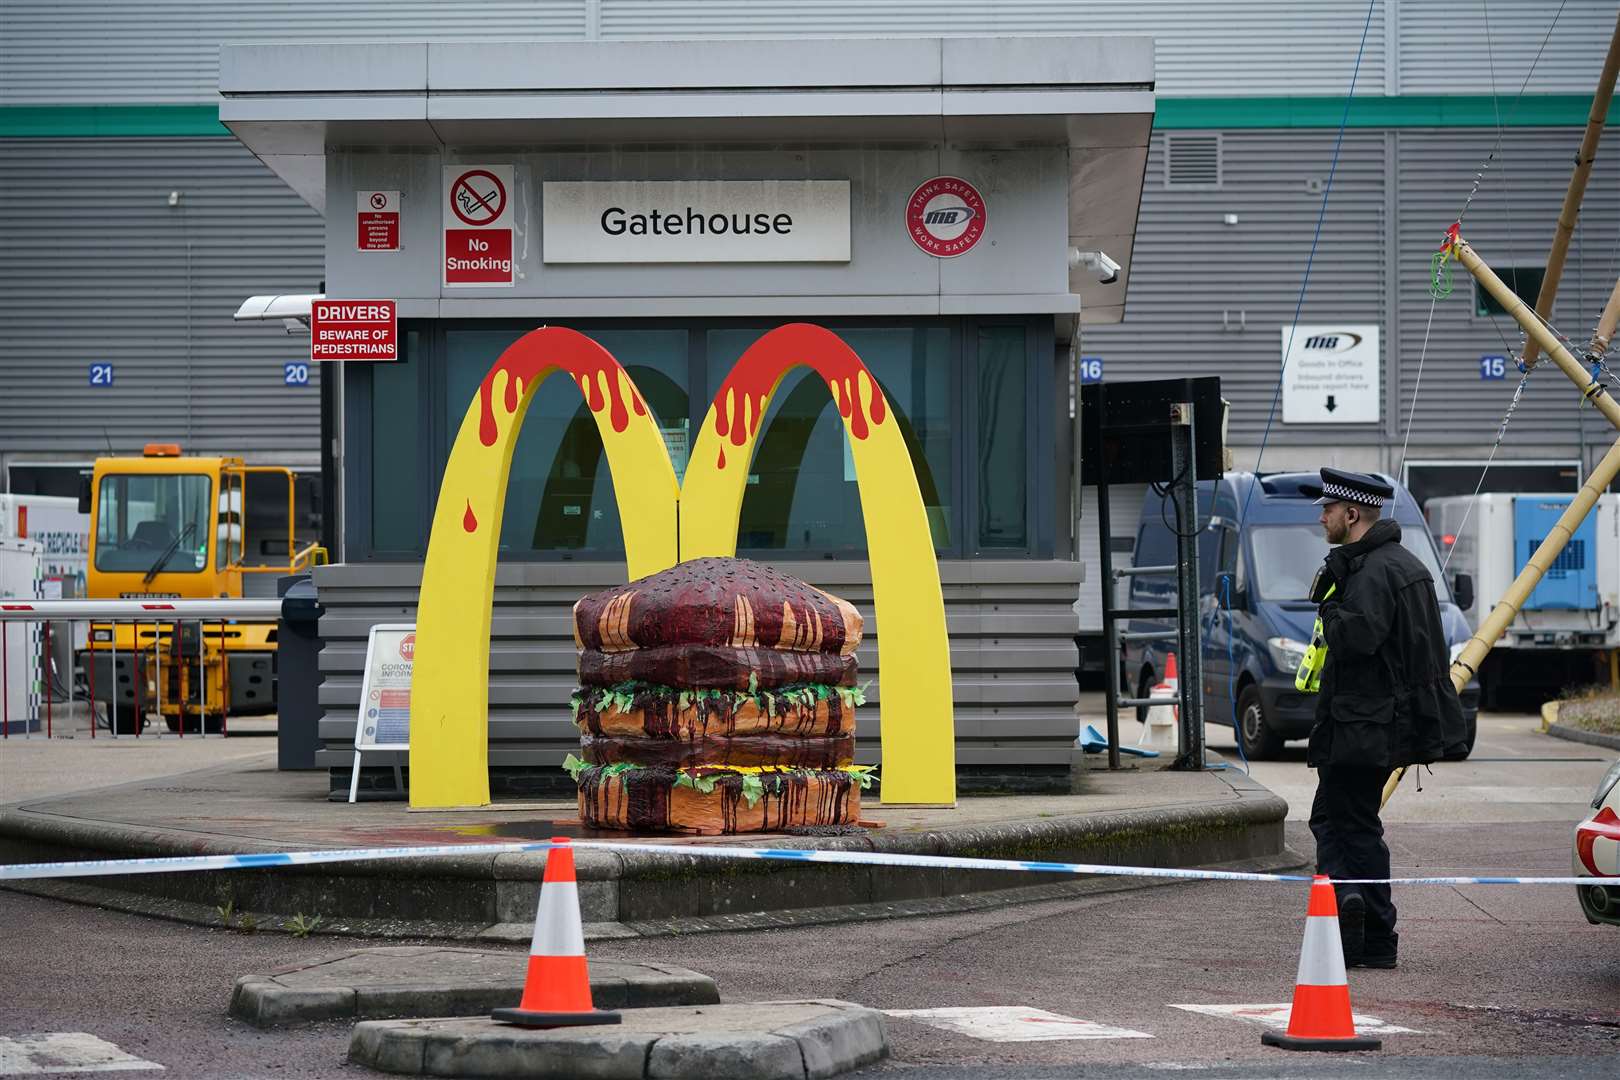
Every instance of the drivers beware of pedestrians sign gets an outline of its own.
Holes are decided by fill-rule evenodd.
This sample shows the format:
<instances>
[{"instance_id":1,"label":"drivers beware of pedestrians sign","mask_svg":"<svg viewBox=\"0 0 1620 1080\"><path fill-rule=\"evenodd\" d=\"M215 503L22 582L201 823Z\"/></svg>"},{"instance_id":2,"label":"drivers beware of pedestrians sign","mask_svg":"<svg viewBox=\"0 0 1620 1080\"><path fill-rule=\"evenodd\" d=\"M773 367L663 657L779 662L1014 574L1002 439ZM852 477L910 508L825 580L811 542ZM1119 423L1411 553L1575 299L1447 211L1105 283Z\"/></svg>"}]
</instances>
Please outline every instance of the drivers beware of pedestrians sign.
<instances>
[{"instance_id":1,"label":"drivers beware of pedestrians sign","mask_svg":"<svg viewBox=\"0 0 1620 1080\"><path fill-rule=\"evenodd\" d=\"M445 199L443 209L444 254L443 285L457 287L510 287L514 284L512 206L515 193L513 165L457 165L444 167Z\"/></svg>"},{"instance_id":2,"label":"drivers beware of pedestrians sign","mask_svg":"<svg viewBox=\"0 0 1620 1080\"><path fill-rule=\"evenodd\" d=\"M397 337L396 304L394 300L315 300L311 306L311 361L392 361L397 359Z\"/></svg>"},{"instance_id":3,"label":"drivers beware of pedestrians sign","mask_svg":"<svg viewBox=\"0 0 1620 1080\"><path fill-rule=\"evenodd\" d=\"M1381 357L1379 327L1375 324L1282 325L1281 330L1283 361L1282 390L1283 422L1289 424L1341 424L1378 423L1381 416Z\"/></svg>"}]
</instances>

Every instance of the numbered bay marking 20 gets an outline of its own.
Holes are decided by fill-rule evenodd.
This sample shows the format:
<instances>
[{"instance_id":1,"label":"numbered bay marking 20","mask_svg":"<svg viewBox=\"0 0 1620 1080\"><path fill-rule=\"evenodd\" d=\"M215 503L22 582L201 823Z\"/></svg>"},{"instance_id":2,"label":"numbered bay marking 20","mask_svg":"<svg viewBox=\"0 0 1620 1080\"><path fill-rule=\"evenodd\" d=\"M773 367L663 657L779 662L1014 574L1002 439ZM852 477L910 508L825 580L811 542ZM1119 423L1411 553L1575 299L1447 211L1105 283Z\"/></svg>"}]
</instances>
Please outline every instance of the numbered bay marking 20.
<instances>
[{"instance_id":1,"label":"numbered bay marking 20","mask_svg":"<svg viewBox=\"0 0 1620 1080\"><path fill-rule=\"evenodd\" d=\"M310 381L310 366L308 362L285 362L284 367L284 384L290 386L307 386Z\"/></svg>"}]
</instances>

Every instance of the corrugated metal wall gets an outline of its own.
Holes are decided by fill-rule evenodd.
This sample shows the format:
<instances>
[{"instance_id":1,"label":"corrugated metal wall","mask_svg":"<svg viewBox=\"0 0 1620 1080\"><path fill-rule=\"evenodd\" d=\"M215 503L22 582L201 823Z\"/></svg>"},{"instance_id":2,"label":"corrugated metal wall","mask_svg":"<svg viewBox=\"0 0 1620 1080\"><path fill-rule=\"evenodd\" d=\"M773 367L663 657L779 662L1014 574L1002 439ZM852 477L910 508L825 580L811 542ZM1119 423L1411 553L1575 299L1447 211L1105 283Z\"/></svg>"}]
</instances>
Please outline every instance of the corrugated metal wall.
<instances>
[{"instance_id":1,"label":"corrugated metal wall","mask_svg":"<svg viewBox=\"0 0 1620 1080\"><path fill-rule=\"evenodd\" d=\"M217 96L218 48L223 43L466 40L587 37L587 0L278 0L256 3L201 0L134 3L129 0L73 0L67 3L32 0L0 0L0 104L126 103L212 102Z\"/></svg>"},{"instance_id":2,"label":"corrugated metal wall","mask_svg":"<svg viewBox=\"0 0 1620 1080\"><path fill-rule=\"evenodd\" d=\"M0 361L0 452L68 450L137 449L146 441L179 441L189 450L313 451L318 443L318 383L296 388L284 385L283 360L307 359L307 338L288 336L279 325L237 325L231 316L252 292L313 292L323 273L322 232L319 218L241 146L228 139L102 139L98 140L0 140L0 319L7 345ZM89 389L88 364L113 362L113 386Z\"/></svg>"},{"instance_id":3,"label":"corrugated metal wall","mask_svg":"<svg viewBox=\"0 0 1620 1080\"><path fill-rule=\"evenodd\" d=\"M1257 441L1270 409L1280 363L1280 326L1292 320L1322 196L1312 181L1325 181L1333 149L1333 131L1224 132L1221 188L1185 190L1165 187L1164 135L1152 138L1124 323L1086 329L1082 351L1104 357L1104 377L1113 380L1218 373L1232 406L1229 433L1234 442ZM1383 309L1386 135L1354 130L1345 136L1328 219L1301 321L1380 322ZM1346 426L1333 437L1365 443L1381 439L1378 426ZM1236 214L1237 225L1224 224L1226 214Z\"/></svg>"},{"instance_id":4,"label":"corrugated metal wall","mask_svg":"<svg viewBox=\"0 0 1620 1080\"><path fill-rule=\"evenodd\" d=\"M1334 0L1305 4L1284 0L774 0L278 0L263 3L167 2L0 0L0 104L185 102L215 99L218 45L225 42L475 40L660 37L1029 34L1152 34L1158 41L1159 93L1178 96L1297 95L1343 94L1368 10L1363 0ZM1548 0L1501 0L1475 8L1416 0L1382 0L1375 5L1357 90L1364 93L1488 93L1493 60L1499 93L1516 93L1537 47L1552 28L1530 92L1587 92L1615 18L1612 5L1602 0L1568 0L1555 25Z\"/></svg>"},{"instance_id":5,"label":"corrugated metal wall","mask_svg":"<svg viewBox=\"0 0 1620 1080\"><path fill-rule=\"evenodd\" d=\"M1478 170L1497 140L1493 130L1405 131L1398 133L1401 399L1399 429L1404 438L1431 301L1426 290L1430 258L1444 230L1462 208ZM1513 354L1522 339L1516 322L1506 317L1476 317L1473 279L1459 267L1453 277L1453 296L1434 304L1434 317L1413 426L1412 443L1489 445L1514 389L1517 371L1501 381L1481 381L1478 362L1482 354ZM1543 268L1582 131L1578 129L1514 130L1506 133L1463 223L1463 234L1487 263L1503 273L1511 266ZM1552 316L1553 325L1578 344L1586 343L1620 270L1620 157L1605 145L1594 167ZM1564 377L1549 365L1532 375L1504 442L1504 455L1538 445L1573 451L1581 409L1578 395ZM1590 435L1608 445L1607 425L1596 417Z\"/></svg>"},{"instance_id":6,"label":"corrugated metal wall","mask_svg":"<svg viewBox=\"0 0 1620 1080\"><path fill-rule=\"evenodd\" d=\"M1072 605L1078 587L1076 563L981 560L940 563L951 649L958 765L978 774L1042 773L1065 786L1076 729L1075 616ZM568 714L568 698L577 684L571 608L580 595L624 581L622 564L502 564L495 591L490 670L490 758L492 769L521 768L536 770L518 783L543 783L566 754L578 751L578 733ZM315 578L323 606L319 735L325 747L316 763L346 772L350 764L367 637L372 624L414 620L420 565L357 564L316 568ZM857 756L860 762L878 762L880 630L873 617L870 567L864 562L783 563L773 564L853 602L866 618L866 635L857 654L870 705L860 711ZM552 778L567 784L559 769Z\"/></svg>"},{"instance_id":7,"label":"corrugated metal wall","mask_svg":"<svg viewBox=\"0 0 1620 1080\"><path fill-rule=\"evenodd\" d=\"M1267 443L1285 454L1267 459L1280 468L1289 446L1362 446L1379 455L1378 467L1396 468L1417 391L1411 441L1417 457L1490 444L1515 385L1515 372L1501 382L1480 379L1479 356L1517 351L1521 336L1510 318L1475 317L1472 278L1454 267L1454 295L1438 303L1425 354L1430 258L1497 141L1495 129L1354 131L1347 135L1300 321L1378 323L1383 329L1385 369L1384 421L1377 425L1284 426L1279 409ZM1293 317L1322 195L1308 184L1327 177L1333 132L1224 132L1222 185L1181 191L1164 185L1164 134L1155 134L1150 153L1125 322L1086 330L1083 352L1102 356L1109 379L1156 378L1192 369L1218 371L1232 406L1230 433L1234 445L1257 445L1272 407L1281 356L1280 329ZM1465 219L1465 233L1488 262L1500 268L1543 266L1581 129L1507 130ZM1566 267L1553 322L1570 338L1584 343L1620 271L1620 155L1599 156ZM1503 454L1555 451L1570 457L1579 441L1574 397L1551 369L1531 380Z\"/></svg>"}]
</instances>

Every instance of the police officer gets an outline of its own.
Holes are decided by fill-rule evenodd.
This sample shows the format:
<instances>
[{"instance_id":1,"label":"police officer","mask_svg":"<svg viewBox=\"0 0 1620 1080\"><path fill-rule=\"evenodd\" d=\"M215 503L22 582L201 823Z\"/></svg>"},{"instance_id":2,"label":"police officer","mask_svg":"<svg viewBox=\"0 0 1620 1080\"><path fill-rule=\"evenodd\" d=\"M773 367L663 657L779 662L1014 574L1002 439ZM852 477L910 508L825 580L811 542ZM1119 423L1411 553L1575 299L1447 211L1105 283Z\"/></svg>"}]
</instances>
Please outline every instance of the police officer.
<instances>
[{"instance_id":1,"label":"police officer","mask_svg":"<svg viewBox=\"0 0 1620 1080\"><path fill-rule=\"evenodd\" d=\"M1390 858L1379 815L1383 785L1394 768L1431 762L1461 749L1466 734L1460 703L1448 673L1448 652L1433 579L1420 560L1401 545L1401 525L1381 514L1394 489L1375 476L1322 468L1320 485L1301 486L1322 507L1320 521L1331 549L1313 587L1327 648L1307 760L1320 777L1309 823L1316 840L1318 871L1336 878L1384 878L1390 875ZM1397 962L1396 912L1388 885L1338 886L1341 936L1347 965L1393 969Z\"/></svg>"}]
</instances>

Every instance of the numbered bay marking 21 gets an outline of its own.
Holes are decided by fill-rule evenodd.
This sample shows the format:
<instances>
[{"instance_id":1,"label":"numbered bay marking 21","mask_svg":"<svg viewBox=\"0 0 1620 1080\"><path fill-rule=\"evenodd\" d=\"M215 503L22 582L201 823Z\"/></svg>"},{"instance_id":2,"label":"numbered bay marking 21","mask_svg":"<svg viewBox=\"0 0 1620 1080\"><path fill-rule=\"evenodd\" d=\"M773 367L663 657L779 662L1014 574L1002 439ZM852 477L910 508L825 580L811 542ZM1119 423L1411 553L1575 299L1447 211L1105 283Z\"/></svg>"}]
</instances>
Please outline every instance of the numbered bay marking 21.
<instances>
[{"instance_id":1,"label":"numbered bay marking 21","mask_svg":"<svg viewBox=\"0 0 1620 1080\"><path fill-rule=\"evenodd\" d=\"M104 386L112 386L114 382L114 366L110 363L90 363L88 370L88 384L93 387Z\"/></svg>"}]
</instances>

